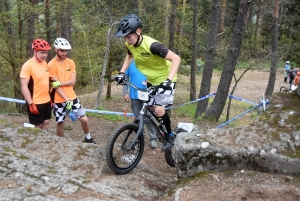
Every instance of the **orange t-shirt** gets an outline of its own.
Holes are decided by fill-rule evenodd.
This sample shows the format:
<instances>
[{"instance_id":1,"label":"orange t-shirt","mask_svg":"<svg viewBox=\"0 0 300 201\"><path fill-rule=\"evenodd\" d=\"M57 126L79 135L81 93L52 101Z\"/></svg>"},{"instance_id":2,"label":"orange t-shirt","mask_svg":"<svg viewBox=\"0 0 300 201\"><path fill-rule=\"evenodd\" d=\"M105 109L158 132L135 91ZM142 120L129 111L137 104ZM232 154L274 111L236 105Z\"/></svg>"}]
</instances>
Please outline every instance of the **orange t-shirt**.
<instances>
[{"instance_id":1,"label":"orange t-shirt","mask_svg":"<svg viewBox=\"0 0 300 201\"><path fill-rule=\"evenodd\" d=\"M22 67L20 74L20 78L24 78L29 80L28 87L29 90L34 104L42 104L46 103L50 101L49 88L49 75L47 63L44 61L39 63L37 62L32 58L25 62Z\"/></svg>"},{"instance_id":2,"label":"orange t-shirt","mask_svg":"<svg viewBox=\"0 0 300 201\"><path fill-rule=\"evenodd\" d=\"M297 74L294 80L294 84L297 86L298 86L299 80L300 72L297 72Z\"/></svg>"},{"instance_id":3,"label":"orange t-shirt","mask_svg":"<svg viewBox=\"0 0 300 201\"><path fill-rule=\"evenodd\" d=\"M48 64L50 77L57 77L59 82L60 81L63 82L71 79L71 74L76 72L75 68L76 69L74 61L68 58L65 59L64 62L61 63L56 60L56 58L53 58ZM73 86L61 86L66 96L71 100L75 99L76 98L76 94L74 90L73 91ZM55 95L54 102L57 103L61 103L66 101L56 92Z\"/></svg>"}]
</instances>

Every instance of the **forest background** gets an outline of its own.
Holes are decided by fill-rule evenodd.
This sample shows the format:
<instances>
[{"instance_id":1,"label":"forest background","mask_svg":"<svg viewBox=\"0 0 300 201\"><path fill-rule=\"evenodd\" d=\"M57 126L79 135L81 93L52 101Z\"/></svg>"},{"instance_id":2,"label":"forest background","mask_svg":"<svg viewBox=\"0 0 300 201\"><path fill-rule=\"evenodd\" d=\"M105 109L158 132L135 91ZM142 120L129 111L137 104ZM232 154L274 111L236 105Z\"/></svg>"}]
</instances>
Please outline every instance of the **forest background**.
<instances>
[{"instance_id":1,"label":"forest background","mask_svg":"<svg viewBox=\"0 0 300 201\"><path fill-rule=\"evenodd\" d=\"M140 17L143 23L143 34L150 36L158 40L180 56L182 61L179 73L190 75L190 102L209 93L212 72L217 71L222 73L221 80L217 92L218 96L214 99L213 107L208 108L207 102L202 101L197 105L195 119L206 112L206 117L212 117L217 120L223 111L230 85L233 79L236 83L240 80L235 74L235 70L244 70L265 68L270 69L269 83L265 95L271 95L274 89L277 67L282 71L286 61L290 60L293 67L297 67L300 61L300 43L299 39L300 31L300 2L296 0L257 0L253 1L243 0L123 0L116 1L104 0L1 0L0 5L0 81L1 85L0 96L18 99L23 99L20 87L19 75L22 64L32 57L31 42L38 37L46 40L52 45L56 37L63 37L70 41L73 50L69 52L69 57L75 61L77 69L77 79L76 90L88 93L97 91L97 97L93 108L101 108L102 92L106 86L106 99L111 99L111 88L112 76L118 72L127 53L123 38L113 38L119 20L124 16L130 13L134 13ZM0 102L1 112L14 111L21 113L26 112L23 105L5 102ZM203 67L202 80L199 93L196 90L197 58L203 58ZM49 53L48 61L56 55L53 48Z\"/></svg>"}]
</instances>

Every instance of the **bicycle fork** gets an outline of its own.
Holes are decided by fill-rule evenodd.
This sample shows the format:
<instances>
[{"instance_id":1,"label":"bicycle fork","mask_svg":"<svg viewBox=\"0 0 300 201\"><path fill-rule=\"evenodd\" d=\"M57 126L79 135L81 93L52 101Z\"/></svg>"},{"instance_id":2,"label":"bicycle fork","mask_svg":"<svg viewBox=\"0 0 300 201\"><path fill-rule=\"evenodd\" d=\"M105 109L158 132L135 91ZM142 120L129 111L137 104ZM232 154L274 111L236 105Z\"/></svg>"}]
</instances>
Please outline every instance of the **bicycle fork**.
<instances>
[{"instance_id":1,"label":"bicycle fork","mask_svg":"<svg viewBox=\"0 0 300 201\"><path fill-rule=\"evenodd\" d=\"M144 125L144 117L142 112L143 108L142 109L139 116L136 118L134 123L138 123L139 124L137 133L136 134L134 137L134 138L130 144L130 145L126 150L128 151L133 150L135 149L135 145L138 138L142 133L142 132ZM130 134L131 133L128 133L126 138L124 142L123 143L122 147L124 147L124 144L127 140Z\"/></svg>"}]
</instances>

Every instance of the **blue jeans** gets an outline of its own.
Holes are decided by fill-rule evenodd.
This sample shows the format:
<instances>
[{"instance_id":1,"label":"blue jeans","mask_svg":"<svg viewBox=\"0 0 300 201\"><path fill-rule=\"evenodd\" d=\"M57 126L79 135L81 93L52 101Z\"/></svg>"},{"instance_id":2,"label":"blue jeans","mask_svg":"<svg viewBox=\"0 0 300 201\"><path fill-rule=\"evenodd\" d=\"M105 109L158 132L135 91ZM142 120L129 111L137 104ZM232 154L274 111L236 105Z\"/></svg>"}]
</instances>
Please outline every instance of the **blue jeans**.
<instances>
[{"instance_id":1,"label":"blue jeans","mask_svg":"<svg viewBox=\"0 0 300 201\"><path fill-rule=\"evenodd\" d=\"M133 112L135 117L137 117L138 116L141 109L143 105L143 101L138 99L131 99L131 106L132 112ZM150 139L156 139L156 131L154 127L153 127L151 123L147 122L146 121L146 125L149 135L150 135Z\"/></svg>"}]
</instances>

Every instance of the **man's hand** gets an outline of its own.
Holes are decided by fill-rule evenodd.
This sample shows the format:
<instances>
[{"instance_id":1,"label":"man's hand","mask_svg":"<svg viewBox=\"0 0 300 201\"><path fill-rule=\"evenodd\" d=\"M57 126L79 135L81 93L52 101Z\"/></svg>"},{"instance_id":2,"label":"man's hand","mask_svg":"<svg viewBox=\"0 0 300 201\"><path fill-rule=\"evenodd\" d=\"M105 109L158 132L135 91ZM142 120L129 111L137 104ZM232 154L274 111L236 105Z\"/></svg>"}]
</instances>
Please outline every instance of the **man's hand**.
<instances>
[{"instance_id":1,"label":"man's hand","mask_svg":"<svg viewBox=\"0 0 300 201\"><path fill-rule=\"evenodd\" d=\"M51 83L52 87L52 88L56 89L61 86L61 82L59 81L55 81Z\"/></svg>"},{"instance_id":2,"label":"man's hand","mask_svg":"<svg viewBox=\"0 0 300 201\"><path fill-rule=\"evenodd\" d=\"M29 107L30 113L37 115L39 115L39 112L35 104L33 103L28 105L30 106Z\"/></svg>"},{"instance_id":3,"label":"man's hand","mask_svg":"<svg viewBox=\"0 0 300 201\"><path fill-rule=\"evenodd\" d=\"M121 72L115 77L115 82L116 80L117 84L121 84L122 85L125 80L125 74L122 72Z\"/></svg>"},{"instance_id":4,"label":"man's hand","mask_svg":"<svg viewBox=\"0 0 300 201\"><path fill-rule=\"evenodd\" d=\"M159 87L164 89L165 90L171 90L172 89L170 85L172 84L172 81L170 79L166 79L164 82L160 83Z\"/></svg>"},{"instance_id":5,"label":"man's hand","mask_svg":"<svg viewBox=\"0 0 300 201\"><path fill-rule=\"evenodd\" d=\"M72 109L72 101L67 101L66 104L66 110L71 111Z\"/></svg>"}]
</instances>

